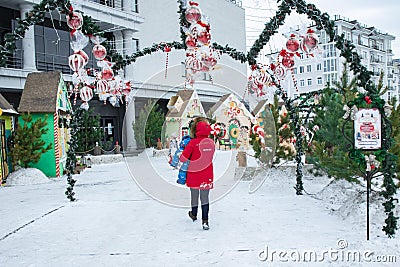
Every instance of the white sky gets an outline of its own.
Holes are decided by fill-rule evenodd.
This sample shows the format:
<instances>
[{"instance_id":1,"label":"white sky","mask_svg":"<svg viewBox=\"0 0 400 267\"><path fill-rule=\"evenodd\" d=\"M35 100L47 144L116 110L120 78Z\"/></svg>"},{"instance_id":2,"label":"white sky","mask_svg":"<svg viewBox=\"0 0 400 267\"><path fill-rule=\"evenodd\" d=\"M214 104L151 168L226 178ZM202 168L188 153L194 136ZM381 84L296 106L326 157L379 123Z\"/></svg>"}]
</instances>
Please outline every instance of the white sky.
<instances>
[{"instance_id":1,"label":"white sky","mask_svg":"<svg viewBox=\"0 0 400 267\"><path fill-rule=\"evenodd\" d=\"M383 1L369 0L337 0L333 1L325 0L306 0L307 3L313 3L322 13L327 12L332 19L334 15L340 15L353 20L358 20L360 23L372 26L384 33L388 33L395 36L396 40L392 42L392 49L394 52L394 58L400 58L400 0L387 0ZM242 0L243 5L246 9L246 22L248 33L248 46L252 45L264 23L268 22L270 18L274 15L277 8L276 0ZM293 27L297 25L301 27L306 27L310 22L307 18L303 17L300 18L291 16L285 20L286 23L283 28ZM270 45L273 50L275 46L278 50L282 45L279 41L273 39Z\"/></svg>"}]
</instances>

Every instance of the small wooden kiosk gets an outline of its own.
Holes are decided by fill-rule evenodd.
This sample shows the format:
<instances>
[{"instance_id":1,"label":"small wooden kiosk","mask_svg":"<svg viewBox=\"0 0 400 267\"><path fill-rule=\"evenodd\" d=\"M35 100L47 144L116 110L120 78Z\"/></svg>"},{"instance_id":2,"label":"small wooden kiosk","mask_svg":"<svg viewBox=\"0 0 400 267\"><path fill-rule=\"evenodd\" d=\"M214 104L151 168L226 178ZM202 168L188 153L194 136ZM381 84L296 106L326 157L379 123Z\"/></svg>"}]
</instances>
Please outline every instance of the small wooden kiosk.
<instances>
[{"instance_id":1,"label":"small wooden kiosk","mask_svg":"<svg viewBox=\"0 0 400 267\"><path fill-rule=\"evenodd\" d=\"M32 166L39 169L49 177L58 177L63 173L66 162L67 142L69 139L69 135L66 124L67 120L68 112L72 110L71 105L69 100L65 83L62 77L62 73L57 71L52 72L34 73L30 73L27 78L18 110L21 113L30 113L34 121L40 118L46 118L48 130L46 134L42 137L46 144L52 144L52 149L42 155L40 161ZM24 123L20 118L19 123Z\"/></svg>"}]
</instances>

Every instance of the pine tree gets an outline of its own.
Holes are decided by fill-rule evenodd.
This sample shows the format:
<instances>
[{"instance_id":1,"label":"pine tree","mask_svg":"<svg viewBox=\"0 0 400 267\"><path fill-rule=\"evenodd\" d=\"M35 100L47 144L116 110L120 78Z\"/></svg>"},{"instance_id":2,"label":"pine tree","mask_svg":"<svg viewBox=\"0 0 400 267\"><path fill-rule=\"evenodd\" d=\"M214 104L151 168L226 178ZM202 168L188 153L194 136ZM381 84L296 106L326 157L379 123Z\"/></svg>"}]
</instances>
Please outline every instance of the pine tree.
<instances>
[{"instance_id":1,"label":"pine tree","mask_svg":"<svg viewBox=\"0 0 400 267\"><path fill-rule=\"evenodd\" d=\"M281 106L279 113L279 118L277 124L278 141L275 155L276 159L275 162L279 162L280 159L287 160L293 160L295 156L295 149L293 144L294 134L291 125L290 121L290 117L285 107L286 106Z\"/></svg>"},{"instance_id":2,"label":"pine tree","mask_svg":"<svg viewBox=\"0 0 400 267\"><path fill-rule=\"evenodd\" d=\"M357 181L354 176L362 174L358 172L358 167L357 163L349 158L347 147L348 142L344 137L342 131L343 120L341 119L344 113L343 106L356 97L357 91L356 79L348 80L348 70L345 64L340 82L333 82L334 88L327 87L323 92L320 103L323 109L315 110L314 125L318 125L320 129L315 133L313 145L314 149L313 154L307 156L308 162L313 163L316 168L324 170L328 175L337 178L343 178L350 181ZM352 125L348 124L345 129L346 136L352 136L353 130Z\"/></svg>"},{"instance_id":3,"label":"pine tree","mask_svg":"<svg viewBox=\"0 0 400 267\"><path fill-rule=\"evenodd\" d=\"M145 104L143 108L140 112L138 118L133 125L135 138L139 148L150 147L155 147L157 144L157 139L161 137L162 130L165 119L165 115L161 112L159 106L150 100Z\"/></svg>"},{"instance_id":4,"label":"pine tree","mask_svg":"<svg viewBox=\"0 0 400 267\"><path fill-rule=\"evenodd\" d=\"M32 114L26 113L22 113L21 116L23 123L20 124L15 133L13 140L13 145L10 152L14 166L20 166L26 168L32 163L36 163L40 161L41 156L52 148L52 144L46 144L46 142L42 140L42 136L48 132L47 124L46 120L47 116L44 118L40 118L33 122Z\"/></svg>"},{"instance_id":5,"label":"pine tree","mask_svg":"<svg viewBox=\"0 0 400 267\"><path fill-rule=\"evenodd\" d=\"M88 110L83 109L79 108L74 113L77 119L79 127L77 133L77 147L76 152L85 152L89 151L95 147L97 141L99 143L103 140L104 134L103 129L100 128L100 115L94 116L93 113L94 109L92 108Z\"/></svg>"}]
</instances>

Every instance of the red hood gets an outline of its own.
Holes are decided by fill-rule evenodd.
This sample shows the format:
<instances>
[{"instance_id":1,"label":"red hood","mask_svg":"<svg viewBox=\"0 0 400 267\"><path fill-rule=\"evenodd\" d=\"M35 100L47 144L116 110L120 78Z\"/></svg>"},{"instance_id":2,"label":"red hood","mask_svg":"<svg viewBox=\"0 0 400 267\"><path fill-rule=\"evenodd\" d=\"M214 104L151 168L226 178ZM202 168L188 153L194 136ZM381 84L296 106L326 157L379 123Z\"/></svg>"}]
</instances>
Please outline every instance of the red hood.
<instances>
[{"instance_id":1,"label":"red hood","mask_svg":"<svg viewBox=\"0 0 400 267\"><path fill-rule=\"evenodd\" d=\"M199 122L196 127L196 137L208 137L210 135L211 129L210 125L208 123L204 122Z\"/></svg>"}]
</instances>

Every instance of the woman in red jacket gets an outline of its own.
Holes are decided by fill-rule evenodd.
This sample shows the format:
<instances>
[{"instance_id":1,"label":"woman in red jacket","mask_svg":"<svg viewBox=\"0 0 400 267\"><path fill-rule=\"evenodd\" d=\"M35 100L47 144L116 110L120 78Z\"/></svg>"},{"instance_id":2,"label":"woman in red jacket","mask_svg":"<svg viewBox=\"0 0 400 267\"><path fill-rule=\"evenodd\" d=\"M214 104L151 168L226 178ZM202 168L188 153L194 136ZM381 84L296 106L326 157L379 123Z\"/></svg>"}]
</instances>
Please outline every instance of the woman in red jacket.
<instances>
[{"instance_id":1,"label":"woman in red jacket","mask_svg":"<svg viewBox=\"0 0 400 267\"><path fill-rule=\"evenodd\" d=\"M183 162L190 161L187 173L186 185L190 188L191 194L191 205L192 209L189 213L189 217L194 221L197 220L198 201L200 195L202 214L202 224L204 231L209 229L208 219L209 207L209 192L213 187L213 181L214 175L212 162L215 150L215 146L213 140L208 137L211 131L211 127L206 119L200 117L195 119L191 127L191 134L193 139L191 140L183 151L179 161Z\"/></svg>"}]
</instances>

